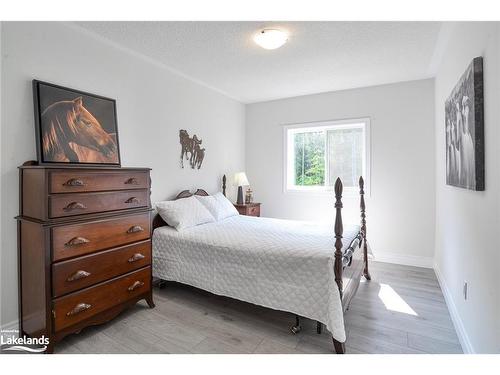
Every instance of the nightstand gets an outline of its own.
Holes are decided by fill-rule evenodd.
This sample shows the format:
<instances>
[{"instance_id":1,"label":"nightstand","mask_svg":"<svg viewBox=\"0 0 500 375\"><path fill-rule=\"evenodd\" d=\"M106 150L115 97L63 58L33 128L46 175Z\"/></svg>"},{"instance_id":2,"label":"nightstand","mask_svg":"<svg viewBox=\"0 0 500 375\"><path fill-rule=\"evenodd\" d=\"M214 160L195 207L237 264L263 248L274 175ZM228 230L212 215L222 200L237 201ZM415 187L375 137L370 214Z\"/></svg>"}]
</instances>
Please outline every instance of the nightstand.
<instances>
[{"instance_id":1,"label":"nightstand","mask_svg":"<svg viewBox=\"0 0 500 375\"><path fill-rule=\"evenodd\" d=\"M242 215L253 216L260 217L260 209L261 203L238 204L235 203L234 205L237 210L241 216Z\"/></svg>"}]
</instances>

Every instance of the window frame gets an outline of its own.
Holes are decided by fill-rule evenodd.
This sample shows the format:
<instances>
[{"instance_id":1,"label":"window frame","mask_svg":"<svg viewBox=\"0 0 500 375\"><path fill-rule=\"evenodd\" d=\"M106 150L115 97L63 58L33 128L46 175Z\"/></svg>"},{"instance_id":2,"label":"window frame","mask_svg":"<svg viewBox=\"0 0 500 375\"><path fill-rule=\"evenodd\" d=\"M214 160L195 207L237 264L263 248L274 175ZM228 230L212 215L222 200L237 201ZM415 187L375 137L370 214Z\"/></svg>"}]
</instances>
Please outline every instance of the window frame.
<instances>
[{"instance_id":1,"label":"window frame","mask_svg":"<svg viewBox=\"0 0 500 375\"><path fill-rule=\"evenodd\" d=\"M364 155L363 176L365 183L365 196L369 197L371 192L371 148L370 125L371 122L369 117L312 122L288 124L283 124L283 192L286 193L329 195L333 192L335 186L322 185L324 186L299 186L289 183L294 177L294 168L293 163L289 163L289 156L293 151L293 139L292 134L300 132L315 132L319 129L324 131L332 129L352 128L352 124L361 124L364 129L364 137L363 141ZM325 140L325 183L329 179L328 173L329 169L328 164L328 138L326 135ZM359 188L348 187L344 187L343 196L348 197L359 196Z\"/></svg>"}]
</instances>

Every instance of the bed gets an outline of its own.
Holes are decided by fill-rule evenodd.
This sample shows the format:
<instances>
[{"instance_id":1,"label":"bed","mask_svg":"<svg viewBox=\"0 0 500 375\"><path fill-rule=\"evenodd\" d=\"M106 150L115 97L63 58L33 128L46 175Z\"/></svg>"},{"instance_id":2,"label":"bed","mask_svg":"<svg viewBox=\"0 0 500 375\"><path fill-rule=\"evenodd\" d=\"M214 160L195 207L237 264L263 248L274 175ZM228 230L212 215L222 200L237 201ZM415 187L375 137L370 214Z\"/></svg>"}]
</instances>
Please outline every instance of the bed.
<instances>
[{"instance_id":1,"label":"bed","mask_svg":"<svg viewBox=\"0 0 500 375\"><path fill-rule=\"evenodd\" d=\"M360 177L360 196L361 224L343 227L341 212L342 183L339 178L335 185L335 224L333 234L331 227L297 221L236 215L220 221L200 225L180 231L168 226L158 214L153 220L153 276L159 279L180 282L214 293L273 309L290 312L296 315L296 324L292 328L293 333L300 332L300 316L316 320L319 334L323 323L332 335L335 353L344 353L346 340L343 315L356 291L362 275L369 279L366 234L364 183ZM175 199L181 199L193 196L189 191L183 191ZM209 195L200 188L193 194L204 196Z\"/></svg>"}]
</instances>

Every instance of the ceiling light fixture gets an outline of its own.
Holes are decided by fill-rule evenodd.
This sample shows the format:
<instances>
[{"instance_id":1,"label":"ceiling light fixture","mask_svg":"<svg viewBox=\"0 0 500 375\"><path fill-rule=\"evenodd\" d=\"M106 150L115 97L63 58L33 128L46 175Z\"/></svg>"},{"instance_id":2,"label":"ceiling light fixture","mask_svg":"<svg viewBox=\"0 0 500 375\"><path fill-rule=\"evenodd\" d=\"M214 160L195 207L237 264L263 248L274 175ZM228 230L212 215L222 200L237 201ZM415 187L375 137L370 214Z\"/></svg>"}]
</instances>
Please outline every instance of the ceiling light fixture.
<instances>
[{"instance_id":1,"label":"ceiling light fixture","mask_svg":"<svg viewBox=\"0 0 500 375\"><path fill-rule=\"evenodd\" d=\"M263 29L257 33L254 37L255 43L265 49L271 50L276 49L282 46L287 42L288 38L288 34L283 31L275 29Z\"/></svg>"}]
</instances>

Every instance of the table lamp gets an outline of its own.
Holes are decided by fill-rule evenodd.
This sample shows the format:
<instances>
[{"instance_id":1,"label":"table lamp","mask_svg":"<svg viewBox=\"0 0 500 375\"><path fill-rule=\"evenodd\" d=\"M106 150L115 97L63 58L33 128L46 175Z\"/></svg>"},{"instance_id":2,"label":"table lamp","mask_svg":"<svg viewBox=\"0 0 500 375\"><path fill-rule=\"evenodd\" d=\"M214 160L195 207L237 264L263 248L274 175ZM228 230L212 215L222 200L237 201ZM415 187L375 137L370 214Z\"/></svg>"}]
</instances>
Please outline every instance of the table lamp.
<instances>
[{"instance_id":1,"label":"table lamp","mask_svg":"<svg viewBox=\"0 0 500 375\"><path fill-rule=\"evenodd\" d=\"M235 174L235 185L238 186L238 191L237 204L244 204L243 194L243 190L242 186L248 186L249 184L247 177L245 173L246 172L239 172Z\"/></svg>"}]
</instances>

